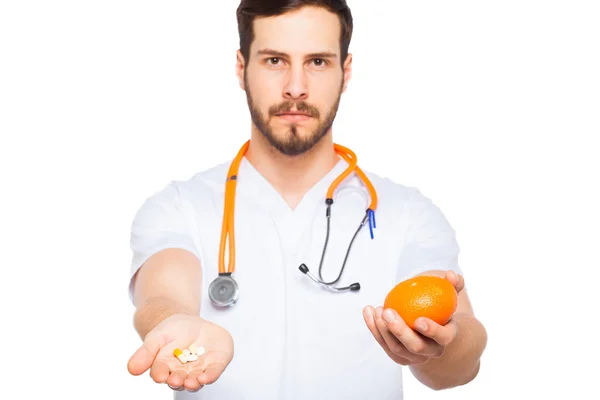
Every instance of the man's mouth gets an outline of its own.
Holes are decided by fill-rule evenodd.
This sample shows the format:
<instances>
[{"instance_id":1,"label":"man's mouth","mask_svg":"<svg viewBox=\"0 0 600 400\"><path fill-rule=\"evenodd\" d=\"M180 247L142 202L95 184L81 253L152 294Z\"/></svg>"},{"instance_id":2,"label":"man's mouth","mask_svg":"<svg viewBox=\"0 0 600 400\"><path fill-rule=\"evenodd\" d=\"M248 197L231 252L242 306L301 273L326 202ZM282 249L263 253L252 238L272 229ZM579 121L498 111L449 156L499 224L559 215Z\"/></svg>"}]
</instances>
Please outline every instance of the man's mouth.
<instances>
[{"instance_id":1,"label":"man's mouth","mask_svg":"<svg viewBox=\"0 0 600 400\"><path fill-rule=\"evenodd\" d=\"M307 120L311 118L312 117L308 114L303 112L293 111L289 111L285 112L277 113L276 116L291 122L298 122Z\"/></svg>"},{"instance_id":2,"label":"man's mouth","mask_svg":"<svg viewBox=\"0 0 600 400\"><path fill-rule=\"evenodd\" d=\"M275 115L280 116L288 115L292 116L305 116L310 117L310 115L306 113L302 112L294 111L290 111L286 112L282 112Z\"/></svg>"}]
</instances>

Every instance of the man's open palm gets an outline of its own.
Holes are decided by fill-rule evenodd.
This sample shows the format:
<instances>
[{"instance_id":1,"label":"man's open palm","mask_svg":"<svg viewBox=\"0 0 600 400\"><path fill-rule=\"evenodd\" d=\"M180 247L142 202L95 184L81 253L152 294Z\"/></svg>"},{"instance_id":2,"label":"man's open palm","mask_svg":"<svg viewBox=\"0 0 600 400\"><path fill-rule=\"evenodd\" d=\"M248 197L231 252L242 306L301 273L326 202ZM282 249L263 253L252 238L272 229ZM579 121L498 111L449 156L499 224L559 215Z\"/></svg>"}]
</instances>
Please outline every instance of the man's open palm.
<instances>
[{"instance_id":1,"label":"man's open palm","mask_svg":"<svg viewBox=\"0 0 600 400\"><path fill-rule=\"evenodd\" d=\"M174 315L164 320L147 335L142 345L129 360L128 369L132 375L140 375L150 368L150 375L156 383L166 383L175 390L182 390L197 391L205 385L215 382L221 375L233 358L233 340L228 331L221 327L199 317L186 315ZM198 360L182 364L174 355L174 350L178 348L184 350L193 344L205 348L205 353L199 356Z\"/></svg>"}]
</instances>

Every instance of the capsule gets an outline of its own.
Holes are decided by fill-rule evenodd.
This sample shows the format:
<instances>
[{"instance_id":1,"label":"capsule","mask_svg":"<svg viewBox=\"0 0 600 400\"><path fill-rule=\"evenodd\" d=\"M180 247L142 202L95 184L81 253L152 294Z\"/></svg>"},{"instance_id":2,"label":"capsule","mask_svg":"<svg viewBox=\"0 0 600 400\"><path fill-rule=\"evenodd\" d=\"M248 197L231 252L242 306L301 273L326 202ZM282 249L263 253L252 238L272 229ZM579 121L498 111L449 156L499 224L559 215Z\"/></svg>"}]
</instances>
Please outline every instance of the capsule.
<instances>
[{"instance_id":1,"label":"capsule","mask_svg":"<svg viewBox=\"0 0 600 400\"><path fill-rule=\"evenodd\" d=\"M187 358L186 357L180 349L176 348L174 351L174 356L178 358L182 364L185 364L187 362Z\"/></svg>"}]
</instances>

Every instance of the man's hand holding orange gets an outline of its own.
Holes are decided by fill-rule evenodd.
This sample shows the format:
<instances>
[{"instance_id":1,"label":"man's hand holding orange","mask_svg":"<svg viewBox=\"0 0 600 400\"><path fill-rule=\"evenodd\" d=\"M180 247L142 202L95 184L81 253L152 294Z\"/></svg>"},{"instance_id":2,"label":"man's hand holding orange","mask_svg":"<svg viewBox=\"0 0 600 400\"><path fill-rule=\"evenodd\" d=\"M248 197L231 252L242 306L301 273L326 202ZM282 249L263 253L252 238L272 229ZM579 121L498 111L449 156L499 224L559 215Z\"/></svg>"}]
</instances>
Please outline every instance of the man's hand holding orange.
<instances>
[{"instance_id":1,"label":"man's hand holding orange","mask_svg":"<svg viewBox=\"0 0 600 400\"><path fill-rule=\"evenodd\" d=\"M445 277L433 276L418 276L400 283L390 291L383 306L376 307L368 306L364 308L363 315L368 328L382 348L394 362L403 365L422 365L432 358L440 358L444 353L445 349L455 338L457 334L457 325L452 317L457 308L458 294L464 287L464 279L452 271L447 271Z\"/></svg>"}]
</instances>

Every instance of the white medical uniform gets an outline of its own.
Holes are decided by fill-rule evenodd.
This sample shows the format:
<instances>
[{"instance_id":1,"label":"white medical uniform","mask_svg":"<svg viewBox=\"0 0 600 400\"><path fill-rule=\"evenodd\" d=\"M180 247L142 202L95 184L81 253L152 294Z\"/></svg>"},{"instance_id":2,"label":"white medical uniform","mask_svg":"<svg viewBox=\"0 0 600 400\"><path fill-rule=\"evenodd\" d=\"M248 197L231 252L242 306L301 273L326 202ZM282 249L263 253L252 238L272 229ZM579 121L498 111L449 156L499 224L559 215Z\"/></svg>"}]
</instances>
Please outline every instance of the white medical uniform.
<instances>
[{"instance_id":1,"label":"white medical uniform","mask_svg":"<svg viewBox=\"0 0 600 400\"><path fill-rule=\"evenodd\" d=\"M417 189L401 185L366 171L378 193L374 239L370 238L368 223L360 232L354 243L339 285L346 286L354 282L360 282L361 291L334 293L318 285L300 271L299 266L304 262L313 274L317 274L326 233L325 198L329 186L348 165L343 159L306 194L298 206L293 211L262 175L244 158L239 167L235 209L236 266L234 276L240 287L240 298L235 306L226 310L214 308L208 296L208 286L218 274L218 259L222 222L225 182L230 161L199 173L185 181L174 181L148 198L136 214L132 227L131 245L133 252L131 277L154 252L171 247L187 249L200 259L203 269L201 316L227 329L233 335L235 350L234 358L219 380L195 393L174 392L175 399L263 400L356 399L399 400L403 398L402 367L391 360L372 336L363 319L362 310L366 305L381 306L388 292L398 282L419 273L434 269L461 271L458 265L459 248L453 230L440 210ZM331 232L322 272L323 279L329 281L337 278L349 243L364 215L368 202L368 191L363 187L359 177L352 174L336 190L331 216Z\"/></svg>"}]
</instances>

